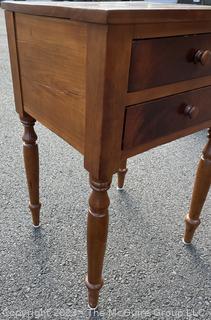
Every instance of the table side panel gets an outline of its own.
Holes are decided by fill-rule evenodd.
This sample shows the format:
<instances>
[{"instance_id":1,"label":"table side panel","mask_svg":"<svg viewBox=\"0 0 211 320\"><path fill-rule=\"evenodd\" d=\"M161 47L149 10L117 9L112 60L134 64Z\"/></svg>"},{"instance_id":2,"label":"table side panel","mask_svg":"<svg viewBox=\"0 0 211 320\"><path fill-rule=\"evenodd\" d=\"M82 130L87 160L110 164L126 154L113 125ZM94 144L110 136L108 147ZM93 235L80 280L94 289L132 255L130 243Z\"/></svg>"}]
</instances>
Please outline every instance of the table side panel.
<instances>
[{"instance_id":1,"label":"table side panel","mask_svg":"<svg viewBox=\"0 0 211 320\"><path fill-rule=\"evenodd\" d=\"M85 113L85 86L86 52L86 24L61 19L40 17L21 14L16 14L17 44L19 56L24 110L50 129L58 134L64 139L78 150L83 153L84 149Z\"/></svg>"}]
</instances>

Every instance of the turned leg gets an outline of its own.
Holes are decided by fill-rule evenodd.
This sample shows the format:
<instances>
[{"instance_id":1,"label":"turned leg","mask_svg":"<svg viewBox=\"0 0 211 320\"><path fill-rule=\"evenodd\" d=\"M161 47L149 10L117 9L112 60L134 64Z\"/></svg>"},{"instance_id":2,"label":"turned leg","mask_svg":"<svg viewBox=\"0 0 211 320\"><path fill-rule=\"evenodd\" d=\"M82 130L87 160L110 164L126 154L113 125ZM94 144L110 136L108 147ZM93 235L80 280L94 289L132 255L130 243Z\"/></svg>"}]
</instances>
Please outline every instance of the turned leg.
<instances>
[{"instance_id":1,"label":"turned leg","mask_svg":"<svg viewBox=\"0 0 211 320\"><path fill-rule=\"evenodd\" d=\"M87 238L88 260L88 274L86 278L86 285L88 289L89 299L89 304L90 308L95 309L98 303L99 291L103 285L103 280L102 276L103 264L106 247L107 238L108 230L108 224L109 218L108 209L110 201L107 192L110 186L111 181L97 181L90 177L90 183L92 190L89 200L88 224L87 231Z\"/></svg>"},{"instance_id":2,"label":"turned leg","mask_svg":"<svg viewBox=\"0 0 211 320\"><path fill-rule=\"evenodd\" d=\"M28 115L26 115L20 119L24 127L24 133L22 138L23 142L23 151L25 168L26 174L30 200L29 207L31 211L32 215L32 219L34 227L39 227L40 221L39 217L40 209L41 205L39 201L39 164L38 147L36 142L37 138L34 128L35 120Z\"/></svg>"},{"instance_id":3,"label":"turned leg","mask_svg":"<svg viewBox=\"0 0 211 320\"><path fill-rule=\"evenodd\" d=\"M200 219L199 219L201 211L211 184L211 128L208 131L208 136L209 140L203 151L198 167L196 175L195 184L194 186L190 210L185 219L186 227L184 238L184 244L190 244L192 240L194 233L196 229L200 223Z\"/></svg>"},{"instance_id":4,"label":"turned leg","mask_svg":"<svg viewBox=\"0 0 211 320\"><path fill-rule=\"evenodd\" d=\"M128 170L127 167L127 160L128 159L124 160L121 162L120 167L117 174L118 176L118 183L117 190L122 190L124 185L125 176Z\"/></svg>"}]
</instances>

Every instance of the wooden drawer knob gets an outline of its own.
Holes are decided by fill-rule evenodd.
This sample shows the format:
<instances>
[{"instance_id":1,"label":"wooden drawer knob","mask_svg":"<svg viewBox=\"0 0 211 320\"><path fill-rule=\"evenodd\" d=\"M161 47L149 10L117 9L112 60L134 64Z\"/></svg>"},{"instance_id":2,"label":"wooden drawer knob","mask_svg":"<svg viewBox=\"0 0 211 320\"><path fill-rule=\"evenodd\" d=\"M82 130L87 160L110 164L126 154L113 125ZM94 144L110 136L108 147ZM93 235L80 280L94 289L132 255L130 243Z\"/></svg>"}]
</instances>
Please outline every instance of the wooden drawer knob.
<instances>
[{"instance_id":1,"label":"wooden drawer knob","mask_svg":"<svg viewBox=\"0 0 211 320\"><path fill-rule=\"evenodd\" d=\"M185 116L186 116L190 119L192 119L196 117L198 113L198 111L199 111L197 107L190 105L186 105L188 106L185 106L184 112Z\"/></svg>"},{"instance_id":2,"label":"wooden drawer knob","mask_svg":"<svg viewBox=\"0 0 211 320\"><path fill-rule=\"evenodd\" d=\"M194 62L197 63L202 63L200 64L205 65L211 62L211 52L208 50L197 50L194 56Z\"/></svg>"}]
</instances>

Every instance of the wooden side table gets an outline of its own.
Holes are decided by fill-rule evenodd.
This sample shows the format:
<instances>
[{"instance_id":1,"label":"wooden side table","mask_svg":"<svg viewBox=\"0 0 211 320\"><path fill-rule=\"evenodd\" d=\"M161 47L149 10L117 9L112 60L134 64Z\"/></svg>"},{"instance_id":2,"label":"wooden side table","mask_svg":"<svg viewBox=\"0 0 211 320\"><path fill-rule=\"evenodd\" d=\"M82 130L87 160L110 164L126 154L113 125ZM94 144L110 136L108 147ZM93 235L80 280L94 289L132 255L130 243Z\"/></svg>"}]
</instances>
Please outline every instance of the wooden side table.
<instances>
[{"instance_id":1,"label":"wooden side table","mask_svg":"<svg viewBox=\"0 0 211 320\"><path fill-rule=\"evenodd\" d=\"M176 5L157 5L138 2L116 3L28 2L5 2L1 4L6 11L6 19L13 79L16 108L24 127L23 144L24 158L30 198L30 206L34 226L38 227L40 222L39 181L39 167L37 137L34 128L35 120L39 121L74 147L84 156L84 167L90 174L90 185L92 190L89 203L87 238L88 246L88 274L86 281L89 293L89 304L91 308L97 308L99 292L103 284L102 272L108 231L108 216L109 198L107 193L114 173L118 173L118 188L123 187L126 170L126 160L130 157L162 144L211 126L211 7ZM186 217L186 227L184 242L189 245L200 222L199 216L211 183L211 144L210 139L204 150L198 168L190 210Z\"/></svg>"}]
</instances>

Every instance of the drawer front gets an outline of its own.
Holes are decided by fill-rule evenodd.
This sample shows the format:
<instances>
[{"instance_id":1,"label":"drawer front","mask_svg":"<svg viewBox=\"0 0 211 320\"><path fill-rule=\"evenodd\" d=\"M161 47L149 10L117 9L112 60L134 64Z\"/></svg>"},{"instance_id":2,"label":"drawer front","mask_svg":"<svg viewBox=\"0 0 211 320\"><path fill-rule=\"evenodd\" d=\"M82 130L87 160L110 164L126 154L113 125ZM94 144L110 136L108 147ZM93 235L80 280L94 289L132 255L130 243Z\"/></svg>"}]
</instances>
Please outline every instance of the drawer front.
<instances>
[{"instance_id":1,"label":"drawer front","mask_svg":"<svg viewBox=\"0 0 211 320\"><path fill-rule=\"evenodd\" d=\"M211 86L200 89L195 90L161 99L156 100L138 105L132 106L126 108L124 133L123 140L123 150L129 150L142 145L150 143L160 138L167 137L177 132L179 138L179 133L185 129L190 128L211 120Z\"/></svg>"},{"instance_id":2,"label":"drawer front","mask_svg":"<svg viewBox=\"0 0 211 320\"><path fill-rule=\"evenodd\" d=\"M183 36L164 38L152 39L134 40L132 44L131 60L130 64L128 90L130 92L138 91L144 89L165 85L176 82L194 79L195 78L211 75L211 34L203 34L201 35L195 35Z\"/></svg>"}]
</instances>

